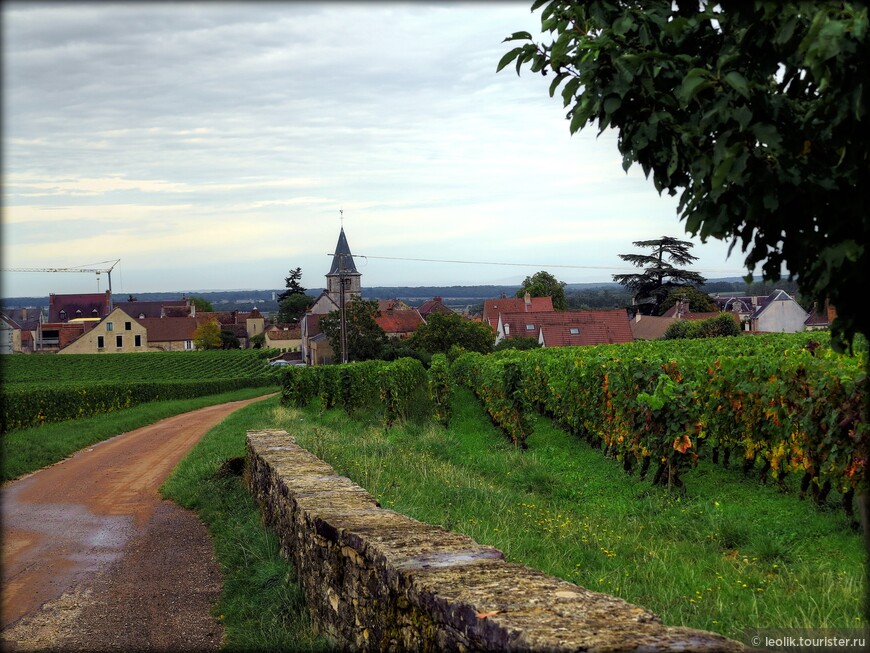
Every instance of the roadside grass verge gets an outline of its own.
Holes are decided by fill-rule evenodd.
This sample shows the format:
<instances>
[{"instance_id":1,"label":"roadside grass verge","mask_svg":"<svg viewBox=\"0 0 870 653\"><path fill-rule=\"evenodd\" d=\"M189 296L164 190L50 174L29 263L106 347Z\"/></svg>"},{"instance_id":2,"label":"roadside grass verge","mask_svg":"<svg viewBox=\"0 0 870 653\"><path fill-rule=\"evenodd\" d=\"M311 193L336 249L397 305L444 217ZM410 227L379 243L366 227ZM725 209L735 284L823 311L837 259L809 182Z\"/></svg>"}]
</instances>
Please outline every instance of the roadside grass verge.
<instances>
[{"instance_id":1,"label":"roadside grass verge","mask_svg":"<svg viewBox=\"0 0 870 653\"><path fill-rule=\"evenodd\" d=\"M457 389L450 429L414 421L385 429L375 415L349 417L339 408L322 413L316 404L302 410L273 405L267 428L285 428L304 447L371 492L385 507L468 535L480 543L498 547L510 561L526 564L587 588L617 596L658 613L666 624L711 630L739 640L747 628L866 628L862 617L866 560L861 537L840 510L821 511L810 502L742 477L741 473L703 464L685 476L689 487L685 494L671 493L625 473L620 464L537 416L528 451L516 449L494 428L469 390Z\"/></svg>"},{"instance_id":2,"label":"roadside grass verge","mask_svg":"<svg viewBox=\"0 0 870 653\"><path fill-rule=\"evenodd\" d=\"M301 589L295 581L295 568L280 555L278 538L263 524L259 508L242 480L246 429L271 428L278 401L276 397L244 407L210 430L177 467L161 487L162 496L195 511L210 530L217 558L223 573L223 592L215 608L215 616L223 623L225 631L223 651L282 651L295 652L331 650L325 641L313 634Z\"/></svg>"},{"instance_id":3,"label":"roadside grass verge","mask_svg":"<svg viewBox=\"0 0 870 653\"><path fill-rule=\"evenodd\" d=\"M126 409L75 420L45 424L38 427L10 431L0 436L0 482L10 481L64 459L83 448L134 429L151 424L162 419L208 406L256 397L279 391L279 386L251 388L191 399L148 402Z\"/></svg>"}]
</instances>

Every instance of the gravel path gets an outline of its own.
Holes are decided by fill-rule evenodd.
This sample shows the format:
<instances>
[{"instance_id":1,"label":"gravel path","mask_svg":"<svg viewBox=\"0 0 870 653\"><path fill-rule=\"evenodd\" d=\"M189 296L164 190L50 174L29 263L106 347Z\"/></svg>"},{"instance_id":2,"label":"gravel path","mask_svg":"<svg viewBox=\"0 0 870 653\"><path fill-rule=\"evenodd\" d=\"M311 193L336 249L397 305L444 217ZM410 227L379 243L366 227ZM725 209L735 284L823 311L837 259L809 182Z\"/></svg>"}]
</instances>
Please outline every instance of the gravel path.
<instances>
[{"instance_id":1,"label":"gravel path","mask_svg":"<svg viewBox=\"0 0 870 653\"><path fill-rule=\"evenodd\" d=\"M232 412L260 398L202 408L120 435L81 451L66 460L0 488L2 500L2 571L0 651L213 651L221 647L223 628L210 612L221 591L221 577L207 530L194 514L160 498L158 488L172 470L205 433Z\"/></svg>"}]
</instances>

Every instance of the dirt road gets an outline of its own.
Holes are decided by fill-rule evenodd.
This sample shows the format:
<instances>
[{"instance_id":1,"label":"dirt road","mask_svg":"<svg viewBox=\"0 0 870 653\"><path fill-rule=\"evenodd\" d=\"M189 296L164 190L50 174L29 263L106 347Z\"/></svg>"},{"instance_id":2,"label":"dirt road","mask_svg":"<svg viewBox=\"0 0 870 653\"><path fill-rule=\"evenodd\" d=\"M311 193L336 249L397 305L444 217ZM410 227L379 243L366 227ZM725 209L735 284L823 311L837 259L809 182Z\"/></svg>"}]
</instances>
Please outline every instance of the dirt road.
<instances>
[{"instance_id":1,"label":"dirt road","mask_svg":"<svg viewBox=\"0 0 870 653\"><path fill-rule=\"evenodd\" d=\"M39 650L217 651L222 639L222 627L209 613L221 590L221 578L207 530L194 514L160 498L158 488L175 466L209 429L237 409L261 399L253 399L203 408L113 438L83 450L66 460L2 487L2 589L0 647L5 651Z\"/></svg>"}]
</instances>

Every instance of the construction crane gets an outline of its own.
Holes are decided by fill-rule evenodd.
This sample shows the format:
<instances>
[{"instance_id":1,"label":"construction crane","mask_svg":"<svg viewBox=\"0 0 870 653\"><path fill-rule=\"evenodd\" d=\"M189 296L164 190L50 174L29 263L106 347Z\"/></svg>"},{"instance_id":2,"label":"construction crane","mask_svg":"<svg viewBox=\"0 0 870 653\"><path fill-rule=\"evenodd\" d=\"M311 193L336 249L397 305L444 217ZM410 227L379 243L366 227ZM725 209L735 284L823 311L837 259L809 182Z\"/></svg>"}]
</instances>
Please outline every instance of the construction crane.
<instances>
[{"instance_id":1,"label":"construction crane","mask_svg":"<svg viewBox=\"0 0 870 653\"><path fill-rule=\"evenodd\" d=\"M99 281L101 273L106 273L108 279L109 301L109 310L111 311L113 307L112 302L112 288L111 273L113 269L121 260L117 259L78 266L70 267L27 268L2 268L2 272L51 272L55 273L64 272L85 272L96 273L99 289ZM97 268L92 266L94 266L112 263L108 268Z\"/></svg>"}]
</instances>

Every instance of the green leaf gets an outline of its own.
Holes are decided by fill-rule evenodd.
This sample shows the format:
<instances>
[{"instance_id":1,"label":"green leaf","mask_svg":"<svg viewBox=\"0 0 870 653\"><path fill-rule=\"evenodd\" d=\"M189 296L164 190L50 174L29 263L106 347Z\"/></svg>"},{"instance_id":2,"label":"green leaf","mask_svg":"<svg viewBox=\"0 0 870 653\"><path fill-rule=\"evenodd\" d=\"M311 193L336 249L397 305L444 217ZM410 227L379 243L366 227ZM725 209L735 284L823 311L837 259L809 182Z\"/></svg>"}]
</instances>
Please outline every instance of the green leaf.
<instances>
[{"instance_id":1,"label":"green leaf","mask_svg":"<svg viewBox=\"0 0 870 653\"><path fill-rule=\"evenodd\" d=\"M693 68L685 76L680 87L676 93L677 99L685 106L700 92L711 85L711 75L707 70L700 68Z\"/></svg>"},{"instance_id":2,"label":"green leaf","mask_svg":"<svg viewBox=\"0 0 870 653\"><path fill-rule=\"evenodd\" d=\"M567 73L559 73L553 80L550 85L549 92L550 97L553 97L556 90L565 78L570 75Z\"/></svg>"},{"instance_id":3,"label":"green leaf","mask_svg":"<svg viewBox=\"0 0 870 653\"><path fill-rule=\"evenodd\" d=\"M729 71L724 77L725 82L745 98L749 97L748 83L745 77L740 73L736 71Z\"/></svg>"},{"instance_id":4,"label":"green leaf","mask_svg":"<svg viewBox=\"0 0 870 653\"><path fill-rule=\"evenodd\" d=\"M611 114L619 109L622 103L621 99L617 96L611 95L604 101L603 108L606 114Z\"/></svg>"},{"instance_id":5,"label":"green leaf","mask_svg":"<svg viewBox=\"0 0 870 653\"><path fill-rule=\"evenodd\" d=\"M511 50L504 55L500 60L498 64L496 73L500 71L507 65L522 53L523 49L524 48L518 47Z\"/></svg>"},{"instance_id":6,"label":"green leaf","mask_svg":"<svg viewBox=\"0 0 870 653\"><path fill-rule=\"evenodd\" d=\"M625 15L613 22L613 33L618 36L623 36L634 26L634 22L630 15Z\"/></svg>"},{"instance_id":7,"label":"green leaf","mask_svg":"<svg viewBox=\"0 0 870 653\"><path fill-rule=\"evenodd\" d=\"M504 39L503 42L511 41L516 40L532 40L532 36L529 32L525 31L519 31L512 34Z\"/></svg>"}]
</instances>

